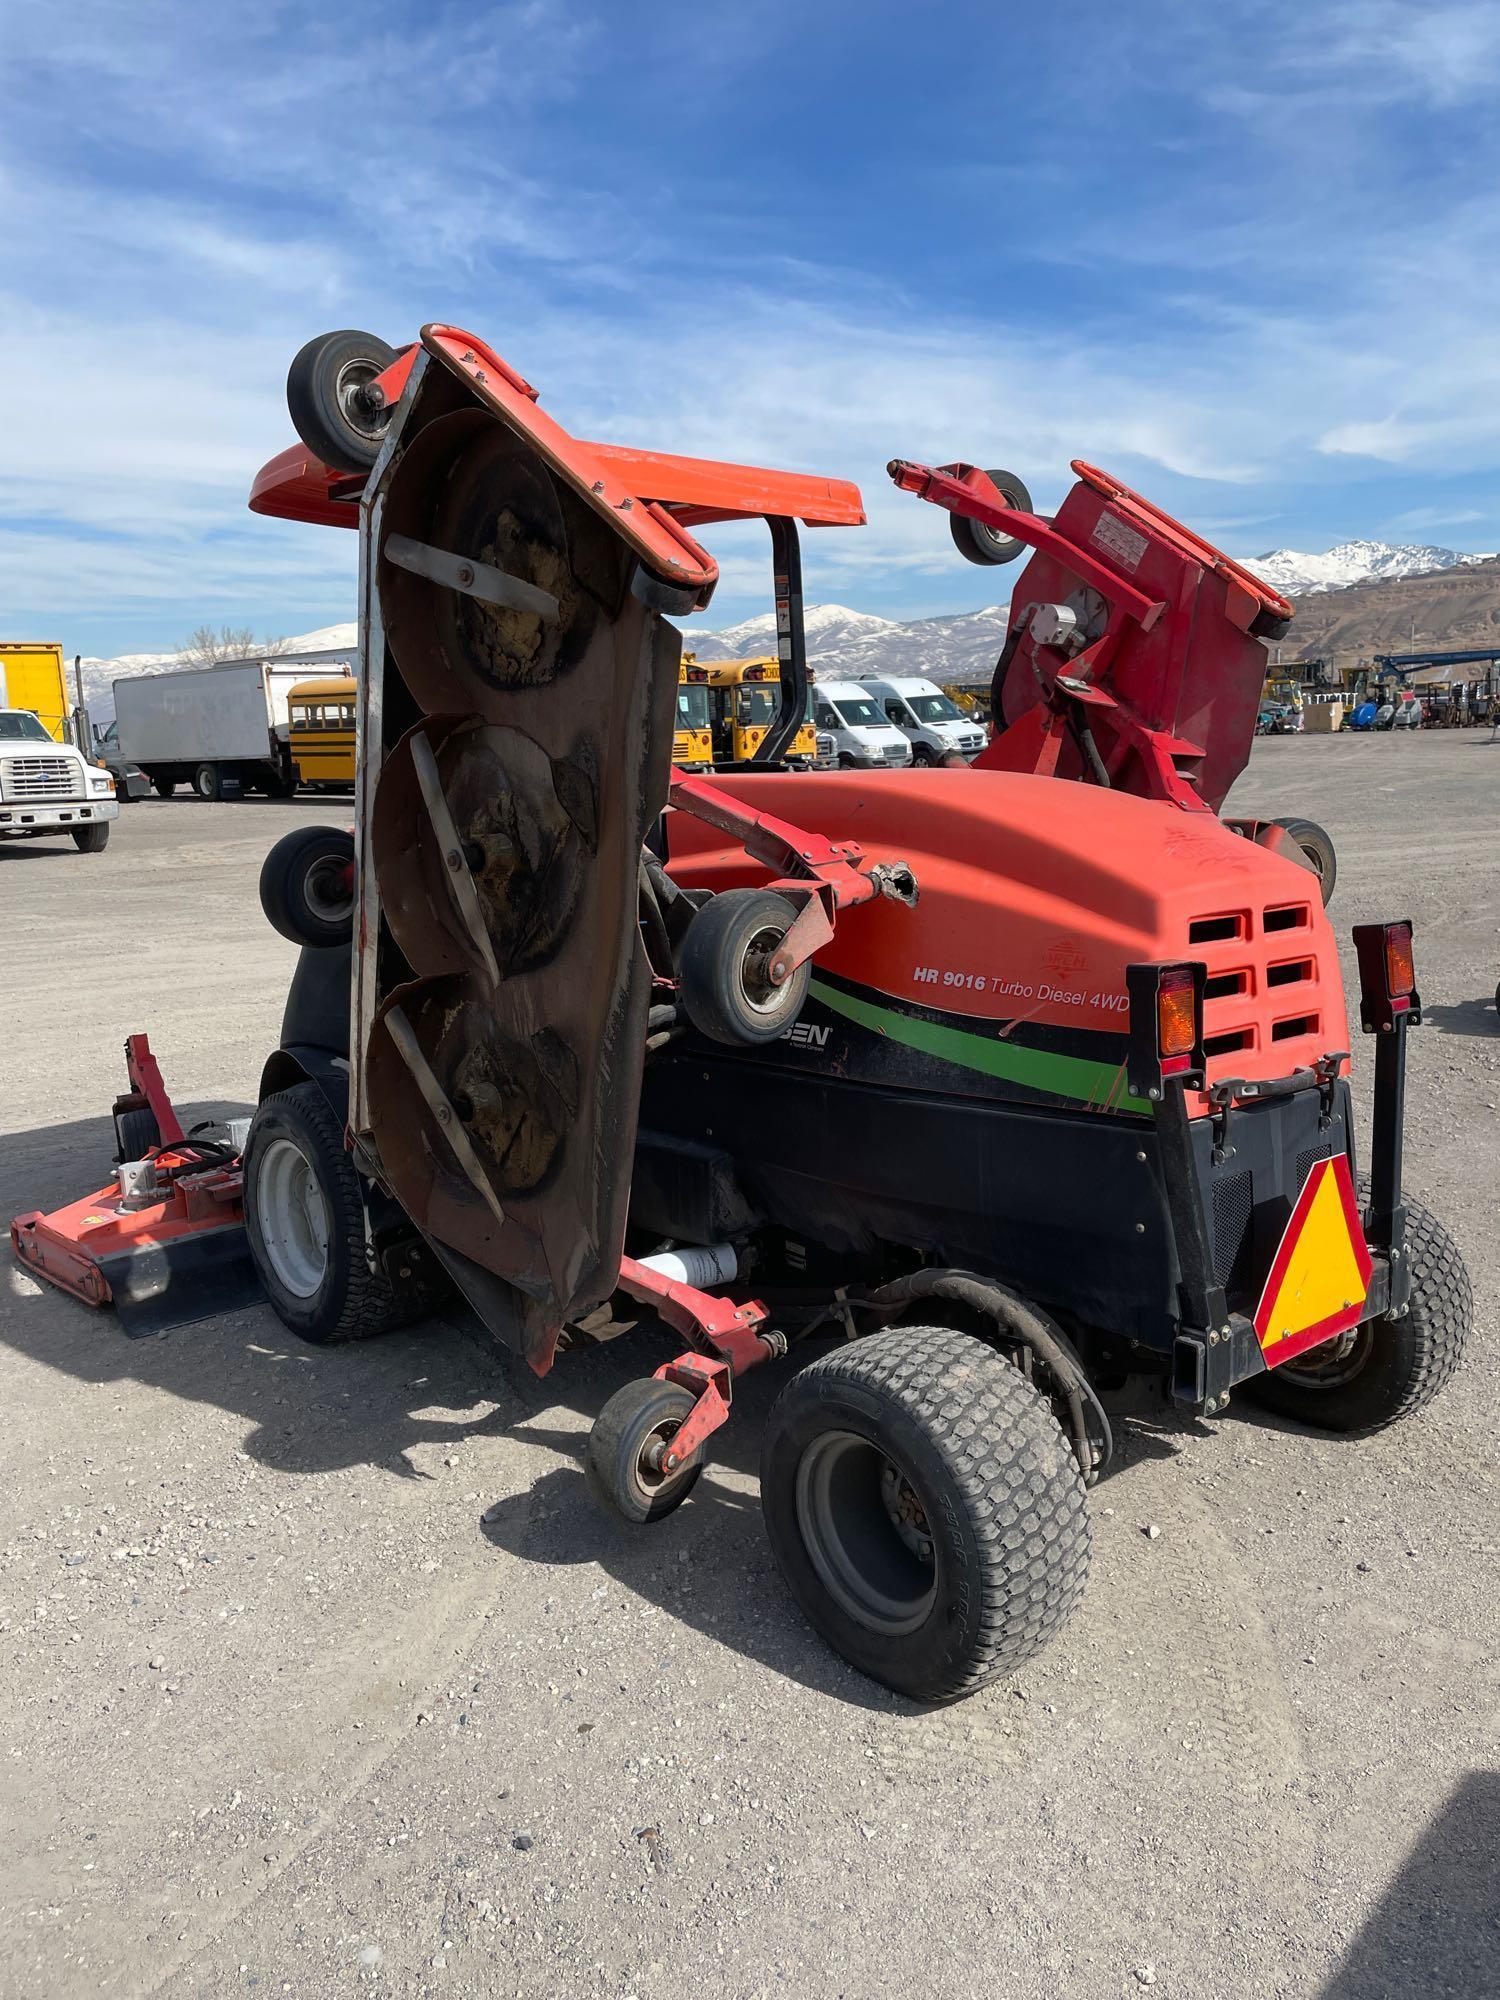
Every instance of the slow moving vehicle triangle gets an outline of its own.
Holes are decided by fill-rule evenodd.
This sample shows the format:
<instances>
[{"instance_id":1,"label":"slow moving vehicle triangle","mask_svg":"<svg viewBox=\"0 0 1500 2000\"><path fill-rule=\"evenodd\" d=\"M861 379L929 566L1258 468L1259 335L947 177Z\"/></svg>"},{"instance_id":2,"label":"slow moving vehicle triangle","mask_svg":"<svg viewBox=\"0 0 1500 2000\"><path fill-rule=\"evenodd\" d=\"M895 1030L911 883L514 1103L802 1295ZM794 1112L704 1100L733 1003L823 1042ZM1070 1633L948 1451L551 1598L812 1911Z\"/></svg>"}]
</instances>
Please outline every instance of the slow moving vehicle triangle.
<instances>
[{"instance_id":1,"label":"slow moving vehicle triangle","mask_svg":"<svg viewBox=\"0 0 1500 2000\"><path fill-rule=\"evenodd\" d=\"M1273 1367L1357 1324L1373 1268L1364 1239L1347 1156L1315 1162L1291 1214L1263 1289L1254 1324L1268 1365Z\"/></svg>"}]
</instances>

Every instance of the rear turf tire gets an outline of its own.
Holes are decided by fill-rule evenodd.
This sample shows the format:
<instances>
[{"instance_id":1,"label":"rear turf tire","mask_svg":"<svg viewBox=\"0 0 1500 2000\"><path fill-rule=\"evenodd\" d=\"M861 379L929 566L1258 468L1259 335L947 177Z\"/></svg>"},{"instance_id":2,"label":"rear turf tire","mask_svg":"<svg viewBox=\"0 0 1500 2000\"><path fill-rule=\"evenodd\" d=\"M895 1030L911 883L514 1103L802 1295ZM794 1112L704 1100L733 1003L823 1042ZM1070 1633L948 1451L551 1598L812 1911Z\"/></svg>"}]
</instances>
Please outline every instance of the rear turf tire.
<instances>
[{"instance_id":1,"label":"rear turf tire","mask_svg":"<svg viewBox=\"0 0 1500 2000\"><path fill-rule=\"evenodd\" d=\"M853 1342L803 1369L782 1392L766 1424L761 1473L762 1504L770 1541L789 1586L809 1621L846 1661L915 1701L954 1700L1031 1660L1064 1625L1083 1593L1091 1542L1084 1485L1077 1463L1049 1404L1010 1362L971 1334L928 1325L894 1329Z\"/></svg>"},{"instance_id":2,"label":"rear turf tire","mask_svg":"<svg viewBox=\"0 0 1500 2000\"><path fill-rule=\"evenodd\" d=\"M416 1288L398 1293L371 1257L360 1180L344 1147L342 1128L318 1084L307 1081L263 1099L253 1119L243 1157L246 1230L252 1257L272 1307L290 1331L313 1344L332 1344L382 1334L425 1314L435 1297ZM301 1158L302 1186L314 1189L318 1200L303 1204L303 1217L316 1216L307 1228L295 1228L286 1190L299 1176L296 1156Z\"/></svg>"},{"instance_id":3,"label":"rear turf tire","mask_svg":"<svg viewBox=\"0 0 1500 2000\"><path fill-rule=\"evenodd\" d=\"M1444 1228L1422 1204L1408 1198L1405 1253L1410 1262L1413 1285L1409 1310L1403 1318L1374 1321L1358 1329L1349 1352L1339 1359L1335 1342L1246 1382L1245 1391L1264 1407L1307 1427L1348 1435L1370 1435L1426 1407L1457 1371L1472 1322L1472 1289L1462 1256Z\"/></svg>"}]
</instances>

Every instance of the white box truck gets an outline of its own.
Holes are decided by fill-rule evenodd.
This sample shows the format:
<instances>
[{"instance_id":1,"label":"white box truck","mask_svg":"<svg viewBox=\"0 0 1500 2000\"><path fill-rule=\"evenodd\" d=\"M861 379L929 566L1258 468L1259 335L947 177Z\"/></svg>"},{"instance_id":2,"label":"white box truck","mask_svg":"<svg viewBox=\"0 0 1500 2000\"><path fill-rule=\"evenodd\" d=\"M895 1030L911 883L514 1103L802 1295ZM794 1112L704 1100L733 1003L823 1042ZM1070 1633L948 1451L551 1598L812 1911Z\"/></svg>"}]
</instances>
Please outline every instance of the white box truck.
<instances>
[{"instance_id":1,"label":"white box truck","mask_svg":"<svg viewBox=\"0 0 1500 2000\"><path fill-rule=\"evenodd\" d=\"M245 792L260 791L274 797L289 797L296 784L288 742L287 692L309 674L306 662L228 662L113 681L118 754L143 769L159 796L169 796L180 783L190 783L199 796L210 801L224 795L228 780Z\"/></svg>"}]
</instances>

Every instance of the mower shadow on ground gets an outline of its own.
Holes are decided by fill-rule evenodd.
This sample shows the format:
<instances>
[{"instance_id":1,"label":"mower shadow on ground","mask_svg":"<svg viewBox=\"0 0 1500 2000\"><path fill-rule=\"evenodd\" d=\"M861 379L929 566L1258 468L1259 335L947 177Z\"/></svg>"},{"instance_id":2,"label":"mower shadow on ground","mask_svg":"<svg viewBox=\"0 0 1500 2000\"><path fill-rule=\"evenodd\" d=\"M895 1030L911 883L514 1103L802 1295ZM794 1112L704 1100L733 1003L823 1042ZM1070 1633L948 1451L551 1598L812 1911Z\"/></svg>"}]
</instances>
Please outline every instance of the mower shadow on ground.
<instances>
[{"instance_id":1,"label":"mower shadow on ground","mask_svg":"<svg viewBox=\"0 0 1500 2000\"><path fill-rule=\"evenodd\" d=\"M922 1710L867 1681L835 1656L803 1621L787 1594L764 1535L757 1486L761 1430L789 1371L774 1365L747 1376L736 1393L733 1419L713 1437L704 1474L684 1507L657 1524L632 1528L600 1510L587 1489L582 1468L588 1427L612 1393L680 1352L682 1341L648 1314L631 1331L603 1344L582 1340L542 1379L491 1341L460 1301L432 1321L375 1340L322 1349L297 1341L264 1305L235 1311L143 1339L127 1338L111 1310L91 1310L6 1262L0 1281L0 1343L92 1389L131 1383L223 1410L245 1427L225 1451L240 1451L270 1471L300 1478L367 1464L408 1481L433 1477L413 1455L487 1439L514 1439L541 1475L475 1508L474 1535L524 1561L550 1566L595 1562L622 1588L775 1672L847 1702L893 1715ZM106 1181L113 1144L111 1122L102 1117L0 1139L0 1222L21 1209L55 1207ZM1135 1463L1171 1456L1206 1433L1140 1384L1108 1400L1117 1438L1116 1464L1094 1493L1097 1506ZM180 1108L184 1123L242 1113L249 1106L198 1103ZM813 1339L798 1353L810 1360L830 1343Z\"/></svg>"},{"instance_id":2,"label":"mower shadow on ground","mask_svg":"<svg viewBox=\"0 0 1500 2000\"><path fill-rule=\"evenodd\" d=\"M1435 1026L1439 1032L1490 1039L1500 1037L1500 1013L1496 1009L1494 998L1490 997L1443 1004L1423 1004L1423 1026Z\"/></svg>"},{"instance_id":3,"label":"mower shadow on ground","mask_svg":"<svg viewBox=\"0 0 1500 2000\"><path fill-rule=\"evenodd\" d=\"M1463 1779L1415 1847L1324 1988L1320 2000L1385 2000L1385 1996L1421 1994L1475 1995L1500 1991L1500 1894L1493 1860L1500 1847L1500 1774L1477 1770Z\"/></svg>"}]
</instances>

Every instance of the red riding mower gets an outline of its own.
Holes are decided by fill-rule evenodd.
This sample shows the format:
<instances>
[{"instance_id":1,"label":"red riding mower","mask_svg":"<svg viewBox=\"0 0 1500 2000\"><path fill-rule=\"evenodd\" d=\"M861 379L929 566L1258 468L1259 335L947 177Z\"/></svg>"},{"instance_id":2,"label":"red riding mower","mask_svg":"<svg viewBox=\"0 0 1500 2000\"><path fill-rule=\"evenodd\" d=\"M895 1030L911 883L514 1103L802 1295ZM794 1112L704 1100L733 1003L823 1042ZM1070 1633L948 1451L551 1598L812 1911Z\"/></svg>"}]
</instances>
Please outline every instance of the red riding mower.
<instances>
[{"instance_id":1,"label":"red riding mower","mask_svg":"<svg viewBox=\"0 0 1500 2000\"><path fill-rule=\"evenodd\" d=\"M545 1372L563 1333L623 1291L682 1333L684 1352L607 1403L588 1440L589 1485L627 1520L657 1520L689 1495L744 1371L811 1344L767 1418L760 1485L770 1541L808 1619L853 1664L911 1697L946 1700L1022 1663L1060 1628L1083 1589L1091 1548L1086 1495L1113 1450L1101 1389L1144 1371L1188 1412L1217 1416L1237 1390L1322 1429L1369 1432L1425 1405L1456 1368L1472 1309L1462 1260L1437 1221L1401 1194L1405 1033L1420 1018L1409 924L1360 927L1361 1024L1377 1041L1369 1178L1357 1175L1339 962L1317 882L1284 828L1222 824L1215 810L1248 754L1275 594L1124 488L1086 468L1051 521L1001 476L893 464L896 482L947 509L960 545L988 560L1030 546L996 680L997 735L974 769L788 773L777 763L806 710L798 526L858 525L860 495L848 484L584 442L559 427L524 380L474 336L433 325L402 355L355 333L312 343L294 363L289 397L303 442L260 473L252 507L360 531L362 644L357 832L297 832L267 857L267 914L304 949L243 1158L247 1238L272 1306L291 1329L319 1342L368 1335L416 1315L452 1282L496 1335ZM699 779L669 765L682 619L708 604L718 572L691 530L754 515L769 523L782 671L779 712L755 763Z\"/></svg>"}]
</instances>

